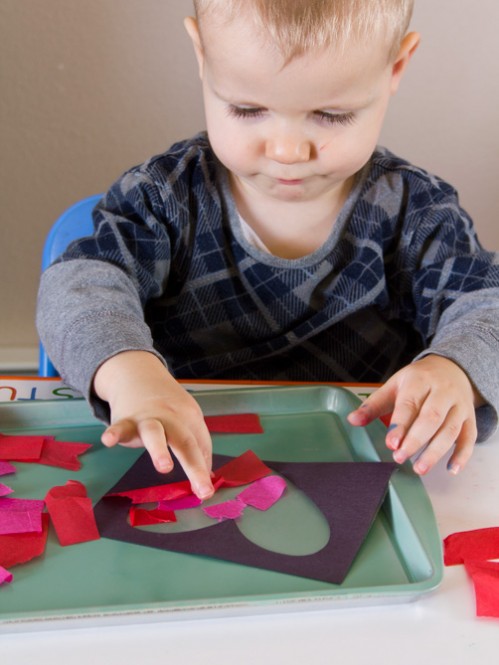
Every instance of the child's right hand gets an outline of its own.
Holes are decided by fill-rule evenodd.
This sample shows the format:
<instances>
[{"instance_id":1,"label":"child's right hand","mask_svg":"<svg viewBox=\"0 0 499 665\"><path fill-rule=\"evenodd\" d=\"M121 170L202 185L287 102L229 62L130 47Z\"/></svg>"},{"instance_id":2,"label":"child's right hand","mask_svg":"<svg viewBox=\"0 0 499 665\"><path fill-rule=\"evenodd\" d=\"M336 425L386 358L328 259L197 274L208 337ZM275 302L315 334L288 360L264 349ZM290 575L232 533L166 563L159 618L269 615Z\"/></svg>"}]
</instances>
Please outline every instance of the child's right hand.
<instances>
[{"instance_id":1,"label":"child's right hand","mask_svg":"<svg viewBox=\"0 0 499 665\"><path fill-rule=\"evenodd\" d=\"M196 401L173 377L159 359L149 352L129 351L120 353L103 363L95 374L93 388L97 396L109 403L111 414L111 423L102 436L102 443L109 448L118 444L129 447L143 446L148 450L155 468L160 472L167 473L173 469L173 461L169 449L174 452L191 483L193 492L201 499L206 499L213 495L214 489L211 480L211 439L200 408Z\"/></svg>"}]
</instances>

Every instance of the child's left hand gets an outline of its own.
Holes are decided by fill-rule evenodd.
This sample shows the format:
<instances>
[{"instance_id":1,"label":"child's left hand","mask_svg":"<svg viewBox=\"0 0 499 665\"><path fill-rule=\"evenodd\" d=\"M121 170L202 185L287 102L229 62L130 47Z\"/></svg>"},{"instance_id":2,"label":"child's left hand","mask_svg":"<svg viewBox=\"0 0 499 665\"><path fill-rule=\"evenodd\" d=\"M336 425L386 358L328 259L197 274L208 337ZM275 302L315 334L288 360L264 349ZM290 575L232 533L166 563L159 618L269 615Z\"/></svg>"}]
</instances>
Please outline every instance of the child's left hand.
<instances>
[{"instance_id":1,"label":"child's left hand","mask_svg":"<svg viewBox=\"0 0 499 665\"><path fill-rule=\"evenodd\" d=\"M391 422L386 438L386 446L393 451L393 460L401 464L414 455L419 454L413 465L414 471L421 476L427 473L449 450L454 449L448 463L448 470L455 475L462 470L472 455L477 435L475 408L483 404L483 400L461 368L451 360L435 355L430 355L401 369L359 407L347 416L351 425L364 426L378 417L392 413Z\"/></svg>"}]
</instances>

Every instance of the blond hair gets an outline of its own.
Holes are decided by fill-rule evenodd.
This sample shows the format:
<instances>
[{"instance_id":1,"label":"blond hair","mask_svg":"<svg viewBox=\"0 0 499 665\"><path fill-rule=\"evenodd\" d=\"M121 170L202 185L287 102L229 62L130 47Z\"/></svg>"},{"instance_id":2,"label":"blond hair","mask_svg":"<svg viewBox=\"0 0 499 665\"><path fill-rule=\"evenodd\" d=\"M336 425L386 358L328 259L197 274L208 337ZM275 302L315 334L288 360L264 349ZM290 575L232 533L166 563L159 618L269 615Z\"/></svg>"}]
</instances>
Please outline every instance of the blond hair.
<instances>
[{"instance_id":1,"label":"blond hair","mask_svg":"<svg viewBox=\"0 0 499 665\"><path fill-rule=\"evenodd\" d=\"M208 16L221 21L229 21L244 13L249 13L259 29L266 32L286 61L314 50L321 50L329 47L344 48L353 39L365 41L379 35L385 39L390 60L397 55L402 40L408 28L413 10L414 0L194 0L194 5L201 31L203 19Z\"/></svg>"}]
</instances>

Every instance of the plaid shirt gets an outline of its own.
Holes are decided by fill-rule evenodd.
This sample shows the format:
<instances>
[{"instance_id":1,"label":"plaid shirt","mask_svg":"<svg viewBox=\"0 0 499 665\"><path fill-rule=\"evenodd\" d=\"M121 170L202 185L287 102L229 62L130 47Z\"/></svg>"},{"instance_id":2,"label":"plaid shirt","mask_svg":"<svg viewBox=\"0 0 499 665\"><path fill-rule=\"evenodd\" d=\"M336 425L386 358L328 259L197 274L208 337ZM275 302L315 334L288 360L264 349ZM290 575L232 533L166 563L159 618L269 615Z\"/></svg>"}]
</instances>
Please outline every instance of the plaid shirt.
<instances>
[{"instance_id":1,"label":"plaid shirt","mask_svg":"<svg viewBox=\"0 0 499 665\"><path fill-rule=\"evenodd\" d=\"M252 246L244 237L224 170L212 153L205 133L191 139L174 145L170 150L127 172L110 189L94 213L95 235L75 242L42 279L41 332L54 363L72 384L89 380L99 363L124 348L155 349L178 378L268 379L381 382L426 349L453 358L466 369L485 394L498 389L499 372L496 362L494 385L485 386L482 369L465 356L478 331L498 325L499 269L497 256L480 247L470 218L460 207L452 186L380 148L358 176L356 183L325 244L308 256L290 260L272 256ZM484 335L490 375L490 353L499 358L496 335Z\"/></svg>"}]
</instances>

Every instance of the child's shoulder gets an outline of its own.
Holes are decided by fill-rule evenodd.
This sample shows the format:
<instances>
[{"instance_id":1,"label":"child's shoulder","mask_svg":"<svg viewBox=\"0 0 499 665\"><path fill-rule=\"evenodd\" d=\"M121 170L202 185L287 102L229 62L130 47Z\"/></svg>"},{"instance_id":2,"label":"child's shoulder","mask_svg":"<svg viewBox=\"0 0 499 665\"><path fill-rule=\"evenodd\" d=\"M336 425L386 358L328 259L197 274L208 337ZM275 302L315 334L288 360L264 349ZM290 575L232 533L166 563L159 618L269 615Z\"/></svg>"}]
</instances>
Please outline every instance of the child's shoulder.
<instances>
[{"instance_id":1,"label":"child's shoulder","mask_svg":"<svg viewBox=\"0 0 499 665\"><path fill-rule=\"evenodd\" d=\"M373 154L370 164L370 177L374 184L381 186L389 184L391 186L398 182L400 187L404 190L405 194L413 192L415 195L425 193L436 200L449 197L455 198L457 193L454 187L442 178L396 155L385 147L378 146Z\"/></svg>"},{"instance_id":2,"label":"child's shoulder","mask_svg":"<svg viewBox=\"0 0 499 665\"><path fill-rule=\"evenodd\" d=\"M137 177L143 177L162 185L187 178L192 179L196 174L201 175L205 178L216 177L217 161L209 143L206 132L200 132L193 137L175 142L165 151L151 157L142 163L134 166L126 171L125 176L130 175Z\"/></svg>"}]
</instances>

